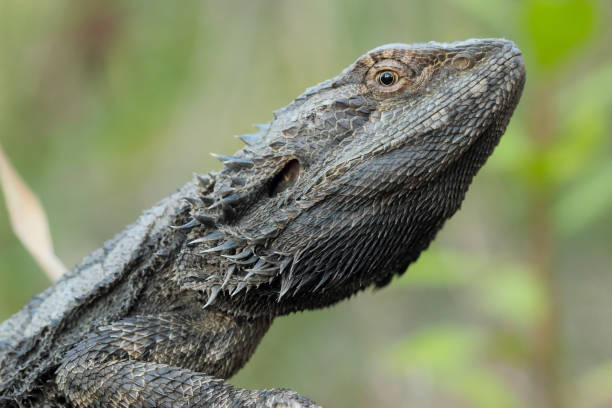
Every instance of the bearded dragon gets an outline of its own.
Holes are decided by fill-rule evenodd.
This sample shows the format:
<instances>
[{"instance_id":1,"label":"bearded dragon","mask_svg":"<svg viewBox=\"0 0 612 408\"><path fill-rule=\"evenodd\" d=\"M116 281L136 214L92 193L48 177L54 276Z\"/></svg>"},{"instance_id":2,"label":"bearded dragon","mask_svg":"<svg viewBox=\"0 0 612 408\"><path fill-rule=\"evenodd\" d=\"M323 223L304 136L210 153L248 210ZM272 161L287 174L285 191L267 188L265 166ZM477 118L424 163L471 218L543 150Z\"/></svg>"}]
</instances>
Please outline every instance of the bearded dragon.
<instances>
[{"instance_id":1,"label":"bearded dragon","mask_svg":"<svg viewBox=\"0 0 612 408\"><path fill-rule=\"evenodd\" d=\"M315 403L287 389L243 390L223 383L245 364L276 317L298 311L326 307L367 288L385 286L419 257L445 223L459 208L473 177L493 152L519 100L526 77L521 51L510 41L498 39L475 39L452 43L388 44L367 52L337 76L306 90L254 133L240 136L246 146L233 155L214 155L225 164L221 171L197 175L177 192L148 210L137 220L0 325L0 402L3 406L112 407L317 407Z\"/></svg>"}]
</instances>

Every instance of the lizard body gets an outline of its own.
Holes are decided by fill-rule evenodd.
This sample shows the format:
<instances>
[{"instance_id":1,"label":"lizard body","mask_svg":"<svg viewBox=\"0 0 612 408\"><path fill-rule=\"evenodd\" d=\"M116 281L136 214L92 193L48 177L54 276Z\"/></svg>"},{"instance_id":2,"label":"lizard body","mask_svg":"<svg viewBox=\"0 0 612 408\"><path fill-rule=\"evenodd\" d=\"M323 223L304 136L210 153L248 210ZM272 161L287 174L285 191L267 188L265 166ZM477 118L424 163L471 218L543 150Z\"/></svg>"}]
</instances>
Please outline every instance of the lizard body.
<instances>
[{"instance_id":1,"label":"lizard body","mask_svg":"<svg viewBox=\"0 0 612 408\"><path fill-rule=\"evenodd\" d=\"M337 76L313 87L274 114L274 119L253 134L240 136L247 145L233 156L216 155L225 165L220 172L200 175L154 207L13 316L0 325L0 402L10 406L49 406L72 407L101 406L317 407L313 402L288 390L243 390L222 383L246 363L275 317L297 311L328 306L371 286L382 287L419 257L448 218L458 210L472 179L496 146L519 100L525 78L522 56L514 44L508 40L485 39L451 43L389 44L366 53Z\"/></svg>"}]
</instances>

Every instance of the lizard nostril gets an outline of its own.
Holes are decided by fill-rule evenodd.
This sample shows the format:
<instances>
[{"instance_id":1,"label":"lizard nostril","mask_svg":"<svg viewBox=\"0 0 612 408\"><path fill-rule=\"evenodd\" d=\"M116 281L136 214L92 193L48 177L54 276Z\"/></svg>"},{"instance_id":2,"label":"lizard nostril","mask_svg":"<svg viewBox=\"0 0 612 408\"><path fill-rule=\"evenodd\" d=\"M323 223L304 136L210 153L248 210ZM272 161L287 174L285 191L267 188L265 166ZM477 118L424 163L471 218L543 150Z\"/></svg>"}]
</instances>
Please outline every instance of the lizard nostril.
<instances>
[{"instance_id":1,"label":"lizard nostril","mask_svg":"<svg viewBox=\"0 0 612 408\"><path fill-rule=\"evenodd\" d=\"M464 70L470 67L471 65L471 59L464 55L460 54L453 58L452 63L455 68L459 70Z\"/></svg>"}]
</instances>

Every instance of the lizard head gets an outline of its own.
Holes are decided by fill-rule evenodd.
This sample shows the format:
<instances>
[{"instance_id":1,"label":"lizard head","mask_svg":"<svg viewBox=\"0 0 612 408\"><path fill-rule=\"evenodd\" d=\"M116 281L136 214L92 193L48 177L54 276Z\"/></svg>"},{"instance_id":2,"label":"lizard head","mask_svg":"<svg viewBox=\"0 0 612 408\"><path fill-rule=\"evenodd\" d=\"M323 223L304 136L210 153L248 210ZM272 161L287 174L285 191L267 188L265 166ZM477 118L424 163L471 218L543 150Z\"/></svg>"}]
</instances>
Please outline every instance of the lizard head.
<instances>
[{"instance_id":1,"label":"lizard head","mask_svg":"<svg viewBox=\"0 0 612 408\"><path fill-rule=\"evenodd\" d=\"M207 292L209 300L221 293L218 303L243 303L245 313L253 315L273 309L280 313L331 304L367 287L386 285L394 275L401 274L429 244L446 220L458 210L472 179L496 146L518 102L526 78L521 52L508 40L484 39L452 43L389 44L368 52L334 78L313 87L285 107L275 112L274 119L254 134L240 136L248 145L234 156L218 156L226 165L222 171L203 180L202 196L192 202L193 225L191 247L194 254L210 254L196 272L187 273L191 287Z\"/></svg>"}]
</instances>

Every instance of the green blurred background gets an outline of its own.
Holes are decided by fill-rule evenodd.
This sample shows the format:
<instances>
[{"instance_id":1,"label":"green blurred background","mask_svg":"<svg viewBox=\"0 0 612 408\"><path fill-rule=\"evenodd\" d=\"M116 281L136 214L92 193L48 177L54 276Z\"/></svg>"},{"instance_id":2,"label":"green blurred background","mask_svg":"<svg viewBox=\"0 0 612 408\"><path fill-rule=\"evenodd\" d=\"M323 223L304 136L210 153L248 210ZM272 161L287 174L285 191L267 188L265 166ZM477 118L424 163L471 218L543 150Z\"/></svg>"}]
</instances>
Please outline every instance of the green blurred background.
<instances>
[{"instance_id":1,"label":"green blurred background","mask_svg":"<svg viewBox=\"0 0 612 408\"><path fill-rule=\"evenodd\" d=\"M475 181L461 210L448 224L429 251L406 274L375 294L371 290L328 310L298 314L278 319L252 360L231 382L244 388L290 387L328 407L612 407L612 139L609 131L612 127L612 1L578 0L493 1L489 0L335 1L150 1L4 0L0 2L0 142L16 168L40 198L48 214L57 254L71 266L157 201L191 178L192 174L221 168L208 152L231 154L241 146L232 135L252 132L251 124L271 120L271 111L286 104L307 87L331 77L369 49L387 42L452 41L475 37L504 37L514 40L524 52L528 76L523 98L498 149ZM0 200L0 320L9 316L50 283L10 230L4 202Z\"/></svg>"}]
</instances>

